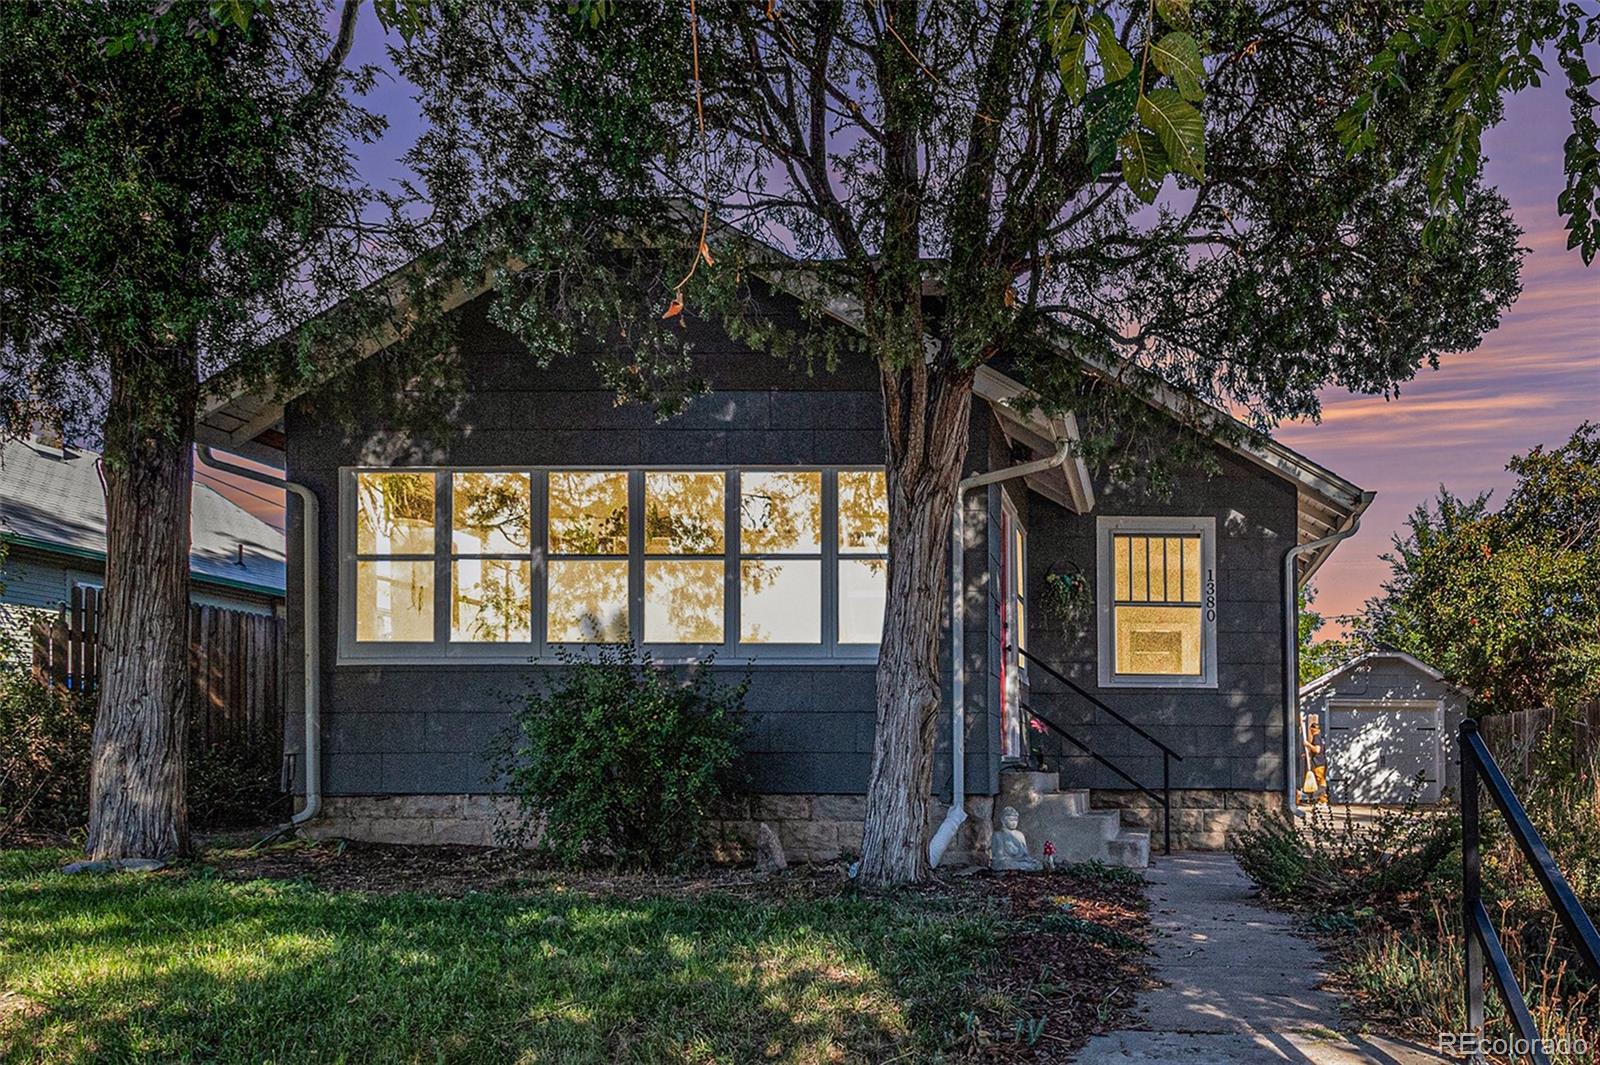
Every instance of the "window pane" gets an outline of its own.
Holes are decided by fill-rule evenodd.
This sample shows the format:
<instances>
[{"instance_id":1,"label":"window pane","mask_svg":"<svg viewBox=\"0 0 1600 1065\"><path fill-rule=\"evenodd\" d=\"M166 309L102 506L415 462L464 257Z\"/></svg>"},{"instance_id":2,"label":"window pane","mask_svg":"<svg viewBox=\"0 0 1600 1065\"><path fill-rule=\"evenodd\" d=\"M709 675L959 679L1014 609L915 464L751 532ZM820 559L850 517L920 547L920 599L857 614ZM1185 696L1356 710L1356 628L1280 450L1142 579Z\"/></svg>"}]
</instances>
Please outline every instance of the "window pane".
<instances>
[{"instance_id":1,"label":"window pane","mask_svg":"<svg viewBox=\"0 0 1600 1065\"><path fill-rule=\"evenodd\" d=\"M718 644L723 643L724 623L724 564L720 559L713 561L687 560L652 560L645 563L644 641L651 643Z\"/></svg>"},{"instance_id":2,"label":"window pane","mask_svg":"<svg viewBox=\"0 0 1600 1065\"><path fill-rule=\"evenodd\" d=\"M549 547L552 552L567 554L624 555L628 553L628 476L626 472L554 472L549 475Z\"/></svg>"},{"instance_id":3,"label":"window pane","mask_svg":"<svg viewBox=\"0 0 1600 1065\"><path fill-rule=\"evenodd\" d=\"M725 495L725 475L721 473L684 472L646 473L645 551L649 554L719 554L724 551Z\"/></svg>"},{"instance_id":4,"label":"window pane","mask_svg":"<svg viewBox=\"0 0 1600 1065\"><path fill-rule=\"evenodd\" d=\"M882 470L869 471L841 471L838 476L839 553L879 553L887 551L888 531L888 517L886 475Z\"/></svg>"},{"instance_id":5,"label":"window pane","mask_svg":"<svg viewBox=\"0 0 1600 1065\"><path fill-rule=\"evenodd\" d=\"M357 553L362 554L432 554L434 542L434 475L430 473L384 473L362 472L357 474Z\"/></svg>"},{"instance_id":6,"label":"window pane","mask_svg":"<svg viewBox=\"0 0 1600 1065\"><path fill-rule=\"evenodd\" d=\"M434 583L434 563L430 561L357 561L356 618L356 640L366 642L430 642L433 637Z\"/></svg>"},{"instance_id":7,"label":"window pane","mask_svg":"<svg viewBox=\"0 0 1600 1065\"><path fill-rule=\"evenodd\" d=\"M1182 582L1183 570L1181 556L1182 539L1175 537L1164 538L1164 568L1166 575L1166 598L1170 601L1180 602L1185 601L1186 597Z\"/></svg>"},{"instance_id":8,"label":"window pane","mask_svg":"<svg viewBox=\"0 0 1600 1065\"><path fill-rule=\"evenodd\" d=\"M451 639L458 642L529 642L531 638L531 563L525 559L461 559L452 563L452 581L453 585Z\"/></svg>"},{"instance_id":9,"label":"window pane","mask_svg":"<svg viewBox=\"0 0 1600 1065\"><path fill-rule=\"evenodd\" d=\"M1197 537L1184 537L1182 543L1184 598L1186 602L1198 603L1202 601L1201 584L1201 539Z\"/></svg>"},{"instance_id":10,"label":"window pane","mask_svg":"<svg viewBox=\"0 0 1600 1065\"><path fill-rule=\"evenodd\" d=\"M469 472L453 474L452 479L452 545L455 552L474 554L519 553L527 550L531 542L530 506L531 502L530 479L526 473Z\"/></svg>"},{"instance_id":11,"label":"window pane","mask_svg":"<svg viewBox=\"0 0 1600 1065\"><path fill-rule=\"evenodd\" d=\"M741 562L740 640L749 643L817 644L821 639L821 562L816 560L775 561L746 559Z\"/></svg>"},{"instance_id":12,"label":"window pane","mask_svg":"<svg viewBox=\"0 0 1600 1065\"><path fill-rule=\"evenodd\" d=\"M839 643L844 644L872 644L880 642L887 595L887 561L878 559L864 560L844 560L839 563Z\"/></svg>"},{"instance_id":13,"label":"window pane","mask_svg":"<svg viewBox=\"0 0 1600 1065\"><path fill-rule=\"evenodd\" d=\"M1150 585L1149 600L1158 602L1167 600L1164 537L1146 537L1144 541Z\"/></svg>"},{"instance_id":14,"label":"window pane","mask_svg":"<svg viewBox=\"0 0 1600 1065\"><path fill-rule=\"evenodd\" d=\"M630 638L628 611L628 561L558 560L548 563L548 602L547 639L551 642L627 642Z\"/></svg>"},{"instance_id":15,"label":"window pane","mask_svg":"<svg viewBox=\"0 0 1600 1065\"><path fill-rule=\"evenodd\" d=\"M1146 537L1129 537L1127 540L1130 552L1130 587L1127 599L1134 601L1145 601L1149 598L1147 541Z\"/></svg>"},{"instance_id":16,"label":"window pane","mask_svg":"<svg viewBox=\"0 0 1600 1065\"><path fill-rule=\"evenodd\" d=\"M1114 599L1125 600L1129 598L1131 593L1130 560L1129 538L1125 537L1113 537L1114 576Z\"/></svg>"},{"instance_id":17,"label":"window pane","mask_svg":"<svg viewBox=\"0 0 1600 1065\"><path fill-rule=\"evenodd\" d=\"M821 475L819 471L786 471L782 472L751 472L741 475L741 504L742 552L755 554L776 553L819 553L821 538Z\"/></svg>"},{"instance_id":18,"label":"window pane","mask_svg":"<svg viewBox=\"0 0 1600 1065\"><path fill-rule=\"evenodd\" d=\"M1118 606L1115 610L1115 667L1118 674L1201 676L1201 646L1202 612L1197 607Z\"/></svg>"}]
</instances>

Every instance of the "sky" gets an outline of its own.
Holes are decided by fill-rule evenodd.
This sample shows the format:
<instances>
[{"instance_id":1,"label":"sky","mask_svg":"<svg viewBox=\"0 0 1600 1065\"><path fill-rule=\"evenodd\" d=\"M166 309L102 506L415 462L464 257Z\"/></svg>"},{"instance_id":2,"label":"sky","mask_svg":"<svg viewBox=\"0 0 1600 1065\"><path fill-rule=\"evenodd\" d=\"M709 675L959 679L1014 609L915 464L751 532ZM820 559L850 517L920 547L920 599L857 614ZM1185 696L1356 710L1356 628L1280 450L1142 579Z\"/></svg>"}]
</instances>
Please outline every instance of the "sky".
<instances>
[{"instance_id":1,"label":"sky","mask_svg":"<svg viewBox=\"0 0 1600 1065\"><path fill-rule=\"evenodd\" d=\"M1438 370L1425 369L1392 400L1331 390L1324 393L1321 423L1284 425L1274 435L1281 441L1377 495L1356 535L1341 544L1315 577L1316 609L1328 617L1357 612L1391 571L1381 558L1415 506L1434 498L1441 484L1460 496L1491 490L1499 500L1513 481L1505 462L1535 445L1560 445L1586 419L1600 421L1600 260L1586 268L1577 252L1565 250L1566 234L1554 205L1563 186L1562 146L1571 126L1560 73L1508 101L1506 119L1484 136L1486 179L1508 199L1529 251L1523 263L1521 296L1476 350L1442 356Z\"/></svg>"},{"instance_id":2,"label":"sky","mask_svg":"<svg viewBox=\"0 0 1600 1065\"><path fill-rule=\"evenodd\" d=\"M1523 264L1521 297L1475 351L1443 355L1438 370L1425 369L1392 400L1331 390L1324 393L1321 421L1280 426L1276 438L1377 495L1357 534L1341 544L1315 577L1317 610L1330 618L1355 612L1377 591L1390 569L1380 558L1415 507L1433 498L1441 484L1462 496L1489 490L1501 498L1512 480L1504 467L1510 457L1539 444L1560 445L1584 419L1600 420L1600 262L1586 268L1577 253L1565 250L1565 232L1554 205L1563 186L1562 145L1571 125L1561 77L1553 61L1547 61L1552 78L1508 100L1506 120L1485 134L1486 177L1510 202L1528 252ZM398 160L414 140L420 121L407 84L381 78L367 105L391 117L389 134L358 153L367 179L388 183L403 171ZM197 469L197 476L282 529L282 491ZM384 66L383 41L370 17L360 29L352 58ZM1335 622L1322 635L1337 632Z\"/></svg>"}]
</instances>

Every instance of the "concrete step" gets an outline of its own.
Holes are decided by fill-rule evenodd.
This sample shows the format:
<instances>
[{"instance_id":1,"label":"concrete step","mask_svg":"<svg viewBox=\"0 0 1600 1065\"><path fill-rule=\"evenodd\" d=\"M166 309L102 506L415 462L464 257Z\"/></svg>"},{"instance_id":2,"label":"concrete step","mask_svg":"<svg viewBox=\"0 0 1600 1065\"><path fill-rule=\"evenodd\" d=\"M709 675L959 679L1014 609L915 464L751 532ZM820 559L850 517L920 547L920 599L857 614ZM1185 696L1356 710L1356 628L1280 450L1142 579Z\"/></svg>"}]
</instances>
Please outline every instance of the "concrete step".
<instances>
[{"instance_id":1,"label":"concrete step","mask_svg":"<svg viewBox=\"0 0 1600 1065\"><path fill-rule=\"evenodd\" d=\"M994 824L999 826L1005 807L1017 810L1019 825L1035 857L1041 857L1045 840L1053 843L1058 863L1069 863L1096 861L1139 868L1149 865L1149 830L1124 828L1120 810L1090 808L1088 789L1060 789L1059 773L1015 768L1001 772L1001 790L994 803Z\"/></svg>"},{"instance_id":2,"label":"concrete step","mask_svg":"<svg viewBox=\"0 0 1600 1065\"><path fill-rule=\"evenodd\" d=\"M1013 768L1001 771L1001 794L1014 793L1018 795L1054 793L1060 791L1059 773L1054 771L1042 771Z\"/></svg>"},{"instance_id":3,"label":"concrete step","mask_svg":"<svg viewBox=\"0 0 1600 1065\"><path fill-rule=\"evenodd\" d=\"M1124 829L1108 843L1109 864L1141 869L1149 867L1150 858L1150 833L1148 829Z\"/></svg>"}]
</instances>

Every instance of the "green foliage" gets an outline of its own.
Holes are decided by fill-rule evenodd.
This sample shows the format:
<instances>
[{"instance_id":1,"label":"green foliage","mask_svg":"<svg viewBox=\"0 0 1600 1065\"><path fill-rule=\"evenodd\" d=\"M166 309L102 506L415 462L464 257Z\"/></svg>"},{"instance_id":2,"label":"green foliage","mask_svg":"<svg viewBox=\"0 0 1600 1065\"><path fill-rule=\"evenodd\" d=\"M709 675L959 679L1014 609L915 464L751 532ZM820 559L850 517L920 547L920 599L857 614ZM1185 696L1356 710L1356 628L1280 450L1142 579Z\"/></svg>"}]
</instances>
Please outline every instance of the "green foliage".
<instances>
[{"instance_id":1,"label":"green foliage","mask_svg":"<svg viewBox=\"0 0 1600 1065\"><path fill-rule=\"evenodd\" d=\"M496 769L518 800L524 816L502 824L503 841L515 845L536 837L540 846L568 864L606 860L661 869L690 862L699 854L710 809L730 788L748 676L736 686L718 682L708 657L683 673L659 666L629 646L596 647L593 658L571 657L544 690L533 693L515 715L512 730L498 741L492 754Z\"/></svg>"},{"instance_id":2,"label":"green foliage","mask_svg":"<svg viewBox=\"0 0 1600 1065\"><path fill-rule=\"evenodd\" d=\"M443 217L462 232L461 267L474 277L489 269L502 296L493 315L544 361L571 350L581 334L628 337L598 358L608 384L671 410L702 385L682 327L685 315L719 315L735 334L806 372L865 354L898 373L924 363L941 381L1007 350L1049 406L1078 411L1097 456L1129 442L1124 415L1153 384L1177 384L1218 407L1246 411L1254 427L1317 412L1317 391L1330 382L1365 392L1386 391L1444 352L1472 349L1517 292L1516 232L1502 199L1472 183L1447 232L1424 244L1429 202L1424 167L1442 141L1432 95L1385 97L1371 105L1387 150L1348 156L1334 126L1340 104L1387 36L1362 5L1087 5L1048 1L1033 5L936 4L917 24L884 28L878 6L705 7L696 25L699 82L691 75L688 13L673 3L634 4L607 17L510 3L481 20L449 9L401 58L434 123L412 157ZM771 321L757 279L772 268L808 293L801 323ZM843 298L865 334L818 328ZM923 316L924 285L949 293L936 322ZM729 225L710 225L707 248L697 241L702 209ZM535 266L517 273L495 270L508 254ZM765 241L800 263L776 262ZM1217 428L1199 404L1197 427ZM1424 88L1446 75L1419 71Z\"/></svg>"},{"instance_id":3,"label":"green foliage","mask_svg":"<svg viewBox=\"0 0 1600 1065\"><path fill-rule=\"evenodd\" d=\"M93 720L93 704L36 682L26 670L0 665L0 844L24 829L61 834L83 826L87 809L89 752Z\"/></svg>"},{"instance_id":4,"label":"green foliage","mask_svg":"<svg viewBox=\"0 0 1600 1065\"><path fill-rule=\"evenodd\" d=\"M1380 1015L1417 1036L1465 1029L1461 1011L1461 892L1458 818L1454 814L1414 806L1384 813L1375 825L1366 826L1347 818L1342 829L1323 811L1298 826L1275 814L1240 835L1234 847L1243 869L1268 897L1300 914L1310 929L1332 940L1341 983L1369 1014ZM1492 808L1485 804L1481 855L1484 897L1515 974L1542 1033L1551 1040L1572 1036L1593 1046L1600 1024L1600 996L1587 978L1532 869ZM1600 788L1591 765L1575 776L1560 749L1561 733L1549 736L1538 762L1562 766L1560 772L1536 774L1514 785L1542 839L1582 904L1592 913L1600 896ZM1509 1020L1490 994L1486 1034L1493 1038L1509 1033ZM1576 1065L1590 1058L1577 1054L1555 1059Z\"/></svg>"},{"instance_id":5,"label":"green foliage","mask_svg":"<svg viewBox=\"0 0 1600 1065\"><path fill-rule=\"evenodd\" d=\"M82 829L87 819L90 750L95 711L94 698L76 696L37 682L26 669L0 667L0 843L20 832L63 834ZM280 787L281 734L204 736L200 720L191 718L186 770L188 807L194 824L206 828L262 825L282 813L287 800Z\"/></svg>"},{"instance_id":6,"label":"green foliage","mask_svg":"<svg viewBox=\"0 0 1600 1065\"><path fill-rule=\"evenodd\" d=\"M1524 0L1476 5L1457 0L1430 0L1418 5L1393 5L1386 14L1389 35L1368 63L1359 93L1337 124L1348 153L1389 151L1388 133L1379 117L1383 104L1399 97L1430 101L1445 136L1427 162L1426 174L1431 206L1441 214L1429 223L1425 236L1433 237L1449 222L1444 208L1462 208L1482 166L1481 132L1503 118L1503 96L1539 84L1545 68L1538 49L1553 44L1566 80L1573 126L1563 151L1567 186L1556 202L1559 213L1567 219L1568 248L1578 247L1586 265L1600 247L1600 132L1595 120L1597 102L1591 90L1594 80L1584 49L1600 39L1600 15L1570 0Z\"/></svg>"},{"instance_id":7,"label":"green foliage","mask_svg":"<svg viewBox=\"0 0 1600 1065\"><path fill-rule=\"evenodd\" d=\"M1301 686L1335 669L1359 653L1359 646L1348 640L1327 639L1317 640L1316 634L1324 624L1324 616L1312 609L1317 593L1315 587L1308 585L1297 593L1298 609L1298 679Z\"/></svg>"},{"instance_id":8,"label":"green foliage","mask_svg":"<svg viewBox=\"0 0 1600 1065\"><path fill-rule=\"evenodd\" d=\"M1359 628L1364 641L1389 644L1429 662L1467 690L1484 710L1508 711L1541 706L1568 707L1600 691L1600 505L1600 426L1585 422L1560 448L1537 447L1507 464L1518 479L1504 506L1492 511L1487 493L1466 501L1442 488L1435 503L1417 508L1386 557L1393 571L1380 596L1367 603Z\"/></svg>"},{"instance_id":9,"label":"green foliage","mask_svg":"<svg viewBox=\"0 0 1600 1065\"><path fill-rule=\"evenodd\" d=\"M1055 59L1064 92L1075 102L1083 98L1086 114L1086 155L1090 177L1099 178L1121 157L1127 187L1144 203L1154 203L1165 177L1174 170L1200 180L1204 179L1204 123L1195 105L1203 99L1206 74L1201 46L1189 31L1193 19L1187 4L1158 4L1146 7L1140 25L1139 60L1124 47L1118 29L1106 9L1089 14L1084 4L1048 0L1040 6L1035 31ZM1091 65L1098 65L1100 85L1089 91ZM1164 75L1173 87L1157 87Z\"/></svg>"},{"instance_id":10,"label":"green foliage","mask_svg":"<svg viewBox=\"0 0 1600 1065\"><path fill-rule=\"evenodd\" d=\"M203 4L144 3L0 5L0 77L6 85L6 106L0 110L0 301L9 309L0 322L0 432L23 432L34 418L63 423L79 438L101 438L111 464L144 437L185 440L191 431L200 377L227 365L246 383L286 385L325 373L351 341L392 320L387 294L347 300L305 335L278 346L260 344L263 325L276 332L356 290L417 248L408 220L364 184L355 171L353 147L381 135L386 121L357 104L376 71L346 65L360 6L348 7L335 34L317 5L220 0ZM101 421L113 386L127 399L112 423Z\"/></svg>"},{"instance_id":11,"label":"green foliage","mask_svg":"<svg viewBox=\"0 0 1600 1065\"><path fill-rule=\"evenodd\" d=\"M1315 807L1303 822L1277 811L1263 815L1238 834L1230 845L1244 872L1272 899L1289 907L1360 915L1396 908L1460 879L1459 819L1412 801L1401 809L1383 811L1373 823L1360 823L1347 813L1342 823L1326 808Z\"/></svg>"}]
</instances>

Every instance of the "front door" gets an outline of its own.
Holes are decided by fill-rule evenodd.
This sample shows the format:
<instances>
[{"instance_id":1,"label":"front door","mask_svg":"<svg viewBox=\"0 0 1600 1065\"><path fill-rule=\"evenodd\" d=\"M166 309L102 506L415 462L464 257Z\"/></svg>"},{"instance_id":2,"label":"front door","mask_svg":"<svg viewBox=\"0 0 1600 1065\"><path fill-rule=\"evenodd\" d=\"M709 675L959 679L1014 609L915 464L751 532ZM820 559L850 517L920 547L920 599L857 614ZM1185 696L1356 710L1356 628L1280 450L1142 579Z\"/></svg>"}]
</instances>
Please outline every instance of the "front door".
<instances>
[{"instance_id":1,"label":"front door","mask_svg":"<svg viewBox=\"0 0 1600 1065\"><path fill-rule=\"evenodd\" d=\"M1028 685L1026 666L1026 532L1008 496L1002 493L1000 533L999 597L1001 661L1000 674L1001 709L1001 755L1007 759L1022 759L1026 757L1024 710Z\"/></svg>"}]
</instances>

